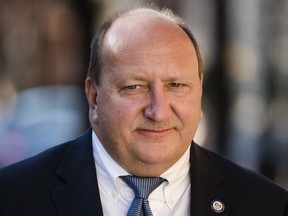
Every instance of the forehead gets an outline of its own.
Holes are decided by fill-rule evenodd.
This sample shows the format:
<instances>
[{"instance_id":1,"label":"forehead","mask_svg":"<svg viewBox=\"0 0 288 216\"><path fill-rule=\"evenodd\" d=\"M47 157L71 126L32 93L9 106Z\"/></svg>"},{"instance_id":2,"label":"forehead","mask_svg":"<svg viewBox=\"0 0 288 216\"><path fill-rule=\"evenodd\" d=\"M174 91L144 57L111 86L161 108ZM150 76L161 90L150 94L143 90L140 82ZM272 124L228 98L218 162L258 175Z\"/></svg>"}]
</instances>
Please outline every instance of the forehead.
<instances>
[{"instance_id":1,"label":"forehead","mask_svg":"<svg viewBox=\"0 0 288 216\"><path fill-rule=\"evenodd\" d=\"M148 9L138 9L129 12L121 16L121 17L114 21L104 38L103 51L113 55L116 55L120 53L129 53L139 51L144 51L148 46L155 49L155 52L165 52L178 50L177 49L184 46L194 53L194 46L185 32L168 17L156 11Z\"/></svg>"}]
</instances>

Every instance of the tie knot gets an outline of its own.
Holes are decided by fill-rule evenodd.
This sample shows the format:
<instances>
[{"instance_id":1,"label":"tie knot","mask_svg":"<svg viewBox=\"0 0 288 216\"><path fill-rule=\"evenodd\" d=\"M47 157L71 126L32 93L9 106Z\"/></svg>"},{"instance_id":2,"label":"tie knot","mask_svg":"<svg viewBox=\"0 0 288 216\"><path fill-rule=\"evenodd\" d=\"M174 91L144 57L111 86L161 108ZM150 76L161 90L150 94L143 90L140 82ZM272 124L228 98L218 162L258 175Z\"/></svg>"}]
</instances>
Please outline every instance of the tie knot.
<instances>
[{"instance_id":1,"label":"tie knot","mask_svg":"<svg viewBox=\"0 0 288 216\"><path fill-rule=\"evenodd\" d=\"M152 191L154 190L166 180L160 177L141 177L126 175L128 176L120 176L121 179L134 191L135 195L135 197L139 197L144 199L148 199L149 196Z\"/></svg>"}]
</instances>

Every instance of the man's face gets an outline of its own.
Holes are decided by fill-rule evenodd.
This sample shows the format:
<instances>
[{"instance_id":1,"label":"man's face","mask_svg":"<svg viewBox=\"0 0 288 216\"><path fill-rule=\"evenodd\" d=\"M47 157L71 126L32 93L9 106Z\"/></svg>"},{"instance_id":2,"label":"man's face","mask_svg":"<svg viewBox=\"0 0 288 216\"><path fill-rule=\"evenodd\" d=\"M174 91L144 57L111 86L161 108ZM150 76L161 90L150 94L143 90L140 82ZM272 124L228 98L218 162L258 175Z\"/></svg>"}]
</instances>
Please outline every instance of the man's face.
<instances>
[{"instance_id":1,"label":"man's face","mask_svg":"<svg viewBox=\"0 0 288 216\"><path fill-rule=\"evenodd\" d=\"M130 35L124 32L130 29L117 28L117 23L113 25L105 37L104 58L104 66L100 78L99 86L91 85L96 90L96 104L90 110L90 118L93 128L104 147L113 159L131 174L142 176L153 175L159 175L175 163L187 149L195 134L201 115L202 80L198 77L198 64L196 54L193 46L184 32L178 27L170 23L156 23L148 26L144 34L137 35L138 28Z\"/></svg>"}]
</instances>

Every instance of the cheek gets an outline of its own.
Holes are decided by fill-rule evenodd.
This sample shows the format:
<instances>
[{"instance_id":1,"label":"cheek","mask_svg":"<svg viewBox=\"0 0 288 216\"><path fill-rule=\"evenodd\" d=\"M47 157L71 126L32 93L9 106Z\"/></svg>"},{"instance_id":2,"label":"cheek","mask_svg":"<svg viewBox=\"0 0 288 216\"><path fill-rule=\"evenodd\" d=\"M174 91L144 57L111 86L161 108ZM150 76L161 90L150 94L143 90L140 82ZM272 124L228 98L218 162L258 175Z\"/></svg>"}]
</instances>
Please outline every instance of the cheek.
<instances>
[{"instance_id":1,"label":"cheek","mask_svg":"<svg viewBox=\"0 0 288 216\"><path fill-rule=\"evenodd\" d=\"M118 99L111 102L108 108L108 110L110 110L115 117L121 121L126 122L133 120L135 120L136 117L143 112L143 106L141 103L141 101L136 100Z\"/></svg>"},{"instance_id":2,"label":"cheek","mask_svg":"<svg viewBox=\"0 0 288 216\"><path fill-rule=\"evenodd\" d=\"M129 113L129 111L121 106L121 104L116 104L106 100L106 101L99 103L99 105L92 110L92 119L94 124L101 124L105 123L106 124L110 122L114 124L117 122L124 120L125 120L127 113Z\"/></svg>"},{"instance_id":3,"label":"cheek","mask_svg":"<svg viewBox=\"0 0 288 216\"><path fill-rule=\"evenodd\" d=\"M194 130L197 126L199 121L201 118L201 104L199 100L195 100L195 98L190 99L192 100L186 100L186 101L181 103L181 106L178 106L178 115L185 127L186 125L190 130Z\"/></svg>"},{"instance_id":4,"label":"cheek","mask_svg":"<svg viewBox=\"0 0 288 216\"><path fill-rule=\"evenodd\" d=\"M95 115L94 115L97 120L99 124L103 123L107 125L108 124L111 126L118 127L127 123L131 117L133 110L126 104L118 100L107 100L102 102L102 104L98 106L97 114Z\"/></svg>"}]
</instances>

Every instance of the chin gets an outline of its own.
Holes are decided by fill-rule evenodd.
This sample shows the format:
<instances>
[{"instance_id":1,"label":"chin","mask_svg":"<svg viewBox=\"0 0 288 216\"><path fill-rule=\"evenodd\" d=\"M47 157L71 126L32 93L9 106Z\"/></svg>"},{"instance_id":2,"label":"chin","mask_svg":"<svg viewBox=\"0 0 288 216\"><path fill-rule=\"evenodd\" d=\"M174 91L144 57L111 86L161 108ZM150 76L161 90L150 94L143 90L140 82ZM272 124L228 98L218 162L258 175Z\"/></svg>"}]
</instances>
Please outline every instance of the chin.
<instances>
[{"instance_id":1,"label":"chin","mask_svg":"<svg viewBox=\"0 0 288 216\"><path fill-rule=\"evenodd\" d=\"M159 165L160 166L167 164L173 164L178 160L175 153L169 152L157 151L158 152L153 151L155 152L146 153L148 152L144 153L143 153L139 155L138 160L144 164L155 166Z\"/></svg>"}]
</instances>

